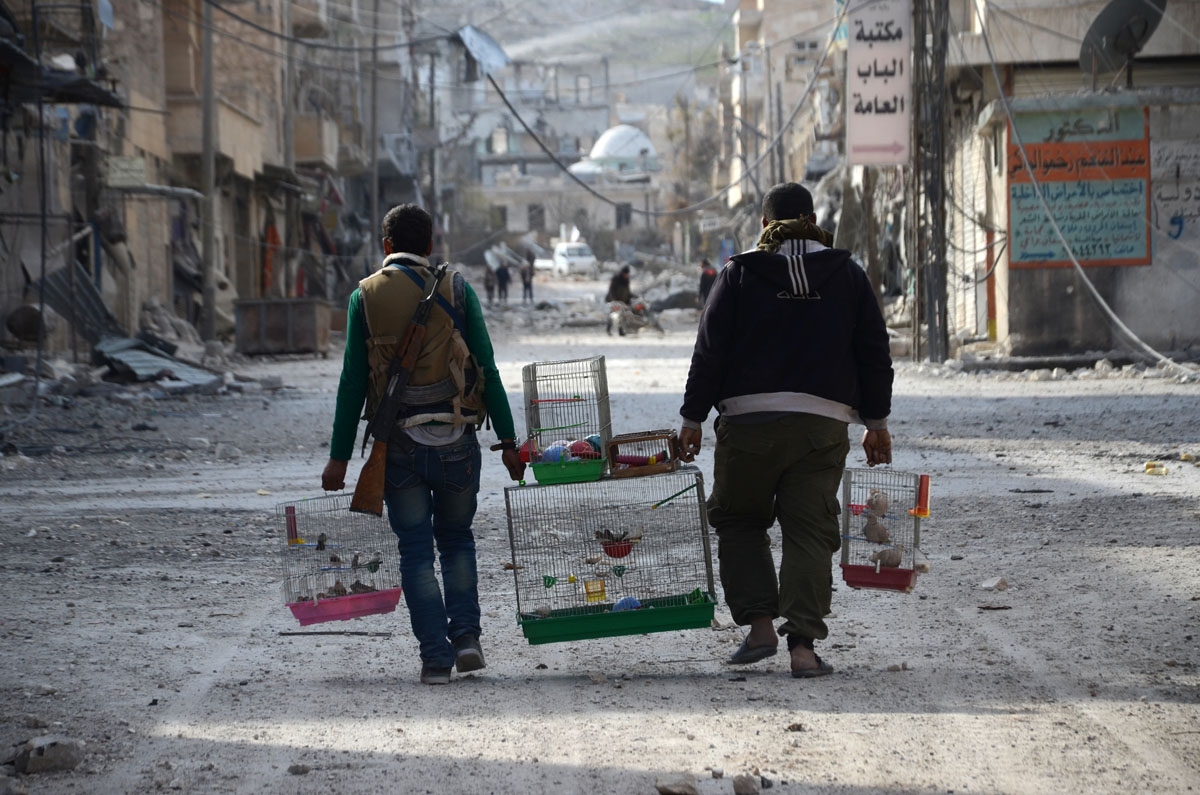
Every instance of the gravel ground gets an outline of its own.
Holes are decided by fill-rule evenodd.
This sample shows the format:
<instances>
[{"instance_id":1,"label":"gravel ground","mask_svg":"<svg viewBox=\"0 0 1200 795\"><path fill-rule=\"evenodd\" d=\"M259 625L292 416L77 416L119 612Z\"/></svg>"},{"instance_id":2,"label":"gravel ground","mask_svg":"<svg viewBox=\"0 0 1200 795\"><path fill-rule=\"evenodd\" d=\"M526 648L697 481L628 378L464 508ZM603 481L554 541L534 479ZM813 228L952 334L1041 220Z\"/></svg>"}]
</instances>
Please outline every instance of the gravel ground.
<instances>
[{"instance_id":1,"label":"gravel ground","mask_svg":"<svg viewBox=\"0 0 1200 795\"><path fill-rule=\"evenodd\" d=\"M1200 788L1200 621L1200 468L1180 456L1200 455L1200 384L1155 370L964 374L950 367L899 365L893 416L897 469L932 475L934 515L922 525L922 547L933 565L911 594L853 590L837 582L830 638L818 647L838 672L824 680L792 680L783 654L740 670L722 664L743 637L720 605L713 628L531 647L517 627L503 494L506 481L497 456L486 457L477 527L487 668L439 689L419 685L417 655L404 612L315 627L374 634L301 636L279 593L277 503L319 494L340 361L331 357L241 361L233 369L249 377L279 376L280 389L157 400L138 386L104 396L76 396L10 428L0 466L0 577L14 601L0 619L0 742L6 747L45 734L82 742L83 760L73 770L21 776L15 785L34 793L394 793L654 793L656 783L694 777L699 793L730 793L739 773L782 792L1174 793ZM519 409L521 364L606 354L616 432L675 426L694 333L694 312L667 312L668 333L609 339L598 327L570 328L517 307L493 312L493 336L510 401ZM603 284L538 283L575 318L601 317L589 299ZM711 437L698 463L711 484ZM1167 476L1146 475L1144 462L1164 460ZM1001 576L1007 591L979 587Z\"/></svg>"}]
</instances>

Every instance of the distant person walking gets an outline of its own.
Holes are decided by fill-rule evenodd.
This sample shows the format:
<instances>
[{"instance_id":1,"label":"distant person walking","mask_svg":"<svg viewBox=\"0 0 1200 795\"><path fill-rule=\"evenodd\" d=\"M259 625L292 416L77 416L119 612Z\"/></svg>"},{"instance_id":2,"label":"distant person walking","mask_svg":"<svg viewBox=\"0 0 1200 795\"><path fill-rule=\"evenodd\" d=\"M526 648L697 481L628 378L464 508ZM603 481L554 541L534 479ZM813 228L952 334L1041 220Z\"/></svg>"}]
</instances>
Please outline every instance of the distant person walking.
<instances>
[{"instance_id":1,"label":"distant person walking","mask_svg":"<svg viewBox=\"0 0 1200 795\"><path fill-rule=\"evenodd\" d=\"M497 283L497 274L491 267L485 265L485 270L484 285L487 298L487 302L490 307L493 304Z\"/></svg>"},{"instance_id":2,"label":"distant person walking","mask_svg":"<svg viewBox=\"0 0 1200 795\"><path fill-rule=\"evenodd\" d=\"M706 305L708 297L710 293L717 276L717 273L708 259L702 259L701 264L701 271L698 294L700 307L702 308Z\"/></svg>"},{"instance_id":3,"label":"distant person walking","mask_svg":"<svg viewBox=\"0 0 1200 795\"><path fill-rule=\"evenodd\" d=\"M496 270L496 275L498 295L500 302L506 304L508 296L508 287L512 279L510 271L506 263L502 263Z\"/></svg>"},{"instance_id":4,"label":"distant person walking","mask_svg":"<svg viewBox=\"0 0 1200 795\"><path fill-rule=\"evenodd\" d=\"M520 274L522 282L523 292L522 298L524 302L531 302L534 300L533 291L534 269L533 262L534 258L532 252L528 256L527 264L522 268Z\"/></svg>"}]
</instances>

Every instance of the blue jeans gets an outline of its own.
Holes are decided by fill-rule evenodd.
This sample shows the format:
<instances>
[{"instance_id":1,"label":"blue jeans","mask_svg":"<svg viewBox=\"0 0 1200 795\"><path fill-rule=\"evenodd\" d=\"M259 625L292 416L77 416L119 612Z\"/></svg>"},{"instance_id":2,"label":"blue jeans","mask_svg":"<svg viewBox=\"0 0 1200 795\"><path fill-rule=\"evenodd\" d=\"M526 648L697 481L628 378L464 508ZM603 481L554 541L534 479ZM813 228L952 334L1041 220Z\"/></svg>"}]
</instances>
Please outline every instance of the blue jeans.
<instances>
[{"instance_id":1,"label":"blue jeans","mask_svg":"<svg viewBox=\"0 0 1200 795\"><path fill-rule=\"evenodd\" d=\"M451 667L456 659L452 641L465 634L481 634L475 540L471 526L477 507L481 454L474 432L469 430L459 441L444 447L415 446L411 453L405 453L395 445L388 445L385 498L391 526L399 541L401 584L422 661L432 666ZM441 568L445 599L434 571L435 544Z\"/></svg>"}]
</instances>

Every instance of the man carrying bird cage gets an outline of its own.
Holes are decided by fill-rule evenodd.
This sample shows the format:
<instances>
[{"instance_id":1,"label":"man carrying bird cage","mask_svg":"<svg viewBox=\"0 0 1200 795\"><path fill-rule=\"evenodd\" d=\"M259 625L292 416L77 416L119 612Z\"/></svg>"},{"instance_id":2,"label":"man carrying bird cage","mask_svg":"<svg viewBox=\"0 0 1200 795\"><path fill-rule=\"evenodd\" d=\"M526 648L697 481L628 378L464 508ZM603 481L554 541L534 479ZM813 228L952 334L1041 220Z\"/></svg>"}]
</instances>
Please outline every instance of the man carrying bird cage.
<instances>
[{"instance_id":1,"label":"man carrying bird cage","mask_svg":"<svg viewBox=\"0 0 1200 795\"><path fill-rule=\"evenodd\" d=\"M891 440L887 428L893 378L887 329L869 280L847 251L829 248L832 236L817 226L811 194L798 183L784 183L770 189L763 200L763 230L756 250L734 256L716 279L701 318L682 405L681 458L691 462L701 449L701 426L714 406L717 410L713 492L708 501L708 518L717 532L720 576L734 622L751 629L729 664L749 664L775 655L781 635L787 638L792 676L805 678L829 674L834 669L814 652L814 641L828 636L824 616L830 612L832 587L831 556L840 546L838 492L849 450L848 423L865 424L863 446L869 466L891 463ZM776 576L768 531L777 518L782 530L782 563Z\"/></svg>"},{"instance_id":2,"label":"man carrying bird cage","mask_svg":"<svg viewBox=\"0 0 1200 795\"><path fill-rule=\"evenodd\" d=\"M513 480L521 480L525 468L516 451L514 423L477 296L460 274L450 270L439 284L425 328L425 339L403 395L404 409L388 437L384 498L391 526L399 541L401 584L422 660L421 681L428 684L448 684L453 667L461 673L484 668L475 541L472 530L480 482L481 453L475 430L489 414L497 434L503 462ZM343 367L339 384L329 459L321 478L324 490L344 489L347 463L353 452L360 412L372 417L388 384L388 367L431 281L432 219L423 209L407 203L389 210L383 221L385 259L381 270L363 280L349 298ZM434 571L435 548L442 569L441 587Z\"/></svg>"}]
</instances>

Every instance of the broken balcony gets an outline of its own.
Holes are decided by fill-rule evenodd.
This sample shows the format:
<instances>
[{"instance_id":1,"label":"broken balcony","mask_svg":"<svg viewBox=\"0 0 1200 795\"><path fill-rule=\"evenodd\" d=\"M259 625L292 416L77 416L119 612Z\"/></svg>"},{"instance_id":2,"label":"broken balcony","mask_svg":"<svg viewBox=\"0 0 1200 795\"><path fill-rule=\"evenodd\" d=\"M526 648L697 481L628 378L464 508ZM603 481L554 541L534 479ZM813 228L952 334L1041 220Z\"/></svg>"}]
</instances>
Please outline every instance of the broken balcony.
<instances>
[{"instance_id":1,"label":"broken balcony","mask_svg":"<svg viewBox=\"0 0 1200 795\"><path fill-rule=\"evenodd\" d=\"M301 114L295 118L294 137L296 165L311 168L321 168L332 172L337 170L339 162L339 134L337 121L320 116L308 114Z\"/></svg>"},{"instance_id":2,"label":"broken balcony","mask_svg":"<svg viewBox=\"0 0 1200 795\"><path fill-rule=\"evenodd\" d=\"M224 97L217 96L213 102L216 111L214 145L217 156L232 160L234 173L251 180L263 168L263 126L259 120ZM203 105L201 97L189 95L169 95L167 99L168 118L167 123L168 144L176 156L203 155Z\"/></svg>"}]
</instances>

